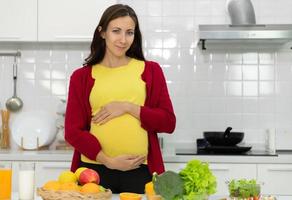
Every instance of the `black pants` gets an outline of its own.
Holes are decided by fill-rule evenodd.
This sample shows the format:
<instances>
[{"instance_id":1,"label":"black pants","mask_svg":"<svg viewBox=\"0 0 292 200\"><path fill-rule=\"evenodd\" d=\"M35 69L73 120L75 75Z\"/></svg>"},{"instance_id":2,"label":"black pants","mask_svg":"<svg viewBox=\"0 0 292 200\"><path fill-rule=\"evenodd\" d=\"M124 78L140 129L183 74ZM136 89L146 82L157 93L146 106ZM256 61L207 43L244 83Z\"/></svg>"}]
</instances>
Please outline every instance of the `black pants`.
<instances>
[{"instance_id":1,"label":"black pants","mask_svg":"<svg viewBox=\"0 0 292 200\"><path fill-rule=\"evenodd\" d=\"M143 194L144 192L144 188L146 183L152 180L152 176L149 171L147 165L142 165L138 168L133 170L128 171L124 171L114 170L108 168L103 165L99 164L95 164L87 163L81 161L80 163L80 167L86 167L94 170L97 171L100 177L100 185L111 190L113 193L130 192L138 193Z\"/></svg>"}]
</instances>

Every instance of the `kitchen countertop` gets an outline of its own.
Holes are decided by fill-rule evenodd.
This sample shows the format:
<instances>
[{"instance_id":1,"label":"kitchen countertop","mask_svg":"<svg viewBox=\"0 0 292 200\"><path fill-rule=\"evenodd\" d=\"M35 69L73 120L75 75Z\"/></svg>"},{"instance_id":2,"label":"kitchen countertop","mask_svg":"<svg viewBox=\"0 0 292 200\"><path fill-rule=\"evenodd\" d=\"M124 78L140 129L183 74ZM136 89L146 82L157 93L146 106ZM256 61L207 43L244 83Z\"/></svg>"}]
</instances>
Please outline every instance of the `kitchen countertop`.
<instances>
[{"instance_id":1,"label":"kitchen countertop","mask_svg":"<svg viewBox=\"0 0 292 200\"><path fill-rule=\"evenodd\" d=\"M169 163L175 162L176 163L183 163L193 159L198 159L205 162L216 163L263 163L278 164L276 163L283 164L292 164L292 151L278 151L278 155L272 156L263 156L255 155L257 156L248 155L250 156L242 155L184 155L166 154L168 153L163 154L164 162ZM4 161L48 161L67 162L71 162L73 152L69 150L44 150L34 151L12 150L0 150L0 160Z\"/></svg>"},{"instance_id":2,"label":"kitchen countertop","mask_svg":"<svg viewBox=\"0 0 292 200\"><path fill-rule=\"evenodd\" d=\"M290 196L276 196L277 200L291 200L292 197ZM209 200L218 200L226 198L225 196L217 196L213 195L215 196L211 196L210 195ZM13 193L12 196L11 200L18 200L19 198L18 199L18 195L17 193ZM113 194L112 199L113 200L119 200L119 195L117 194ZM35 200L42 200L42 198L38 196L36 196ZM146 198L144 195L142 200L146 200Z\"/></svg>"},{"instance_id":3,"label":"kitchen countertop","mask_svg":"<svg viewBox=\"0 0 292 200\"><path fill-rule=\"evenodd\" d=\"M67 161L71 161L73 153L71 150L33 150L35 151L29 150L0 150L0 160L13 161L62 161L66 162Z\"/></svg>"},{"instance_id":4,"label":"kitchen countertop","mask_svg":"<svg viewBox=\"0 0 292 200\"><path fill-rule=\"evenodd\" d=\"M292 164L292 151L278 151L277 155L267 156L263 156L255 155L257 156L249 155L175 155L174 152L172 154L168 153L164 153L163 155L165 163L184 163L190 160L194 159L198 159L205 162L214 163L250 163L259 164L263 163L270 164ZM34 151L12 150L0 150L0 161L25 161L48 162L52 161L57 162L71 162L73 152L69 150L44 150ZM285 200L292 199L292 196L279 196L276 200ZM222 198L222 196L211 196L208 200L217 200ZM12 197L12 200L18 199L15 192ZM119 200L118 195L114 195L112 199L115 200ZM41 200L41 197L36 197L35 200ZM147 200L144 197L143 200Z\"/></svg>"}]
</instances>

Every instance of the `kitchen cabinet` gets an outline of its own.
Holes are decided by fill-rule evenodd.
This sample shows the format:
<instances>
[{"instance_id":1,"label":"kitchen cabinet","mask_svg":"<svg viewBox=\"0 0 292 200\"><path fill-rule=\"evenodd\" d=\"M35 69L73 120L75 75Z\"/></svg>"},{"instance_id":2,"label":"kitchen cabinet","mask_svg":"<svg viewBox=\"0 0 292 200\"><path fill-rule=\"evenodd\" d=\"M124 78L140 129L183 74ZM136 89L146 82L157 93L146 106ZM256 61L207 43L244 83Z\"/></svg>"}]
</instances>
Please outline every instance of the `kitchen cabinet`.
<instances>
[{"instance_id":1,"label":"kitchen cabinet","mask_svg":"<svg viewBox=\"0 0 292 200\"><path fill-rule=\"evenodd\" d=\"M95 29L104 10L110 5L116 3L116 0L109 0L105 1L95 0L90 0L85 2L82 0L61 0L38 0L38 40L41 41L91 41Z\"/></svg>"},{"instance_id":2,"label":"kitchen cabinet","mask_svg":"<svg viewBox=\"0 0 292 200\"><path fill-rule=\"evenodd\" d=\"M40 187L45 183L50 180L57 180L61 172L66 170L70 170L71 162L36 162L36 171L35 171L37 175L35 181L36 187Z\"/></svg>"},{"instance_id":3,"label":"kitchen cabinet","mask_svg":"<svg viewBox=\"0 0 292 200\"><path fill-rule=\"evenodd\" d=\"M170 170L178 172L184 168L189 160L196 159L209 163L210 168L217 178L218 188L216 195L227 195L228 193L226 181L230 181L232 179L239 179L243 178L250 179L256 179L260 183L264 183L261 186L263 194L288 195L292 196L290 180L292 179L292 154L280 154L277 156L206 156L164 156L166 170ZM13 191L17 191L18 181L19 162L36 162L36 186L39 187L49 180L57 179L61 171L70 169L71 162L73 151L13 151L15 150L7 151L3 150L0 154L0 167L2 162L12 162L13 170Z\"/></svg>"},{"instance_id":4,"label":"kitchen cabinet","mask_svg":"<svg viewBox=\"0 0 292 200\"><path fill-rule=\"evenodd\" d=\"M215 176L216 176L217 180L217 190L216 195L227 195L229 194L227 182L233 179L244 179L242 178L249 179L256 179L257 175L257 168L256 164L210 164L209 166Z\"/></svg>"},{"instance_id":5,"label":"kitchen cabinet","mask_svg":"<svg viewBox=\"0 0 292 200\"><path fill-rule=\"evenodd\" d=\"M1 0L0 13L0 23L1 27L0 36L0 41L37 41L37 0Z\"/></svg>"},{"instance_id":6,"label":"kitchen cabinet","mask_svg":"<svg viewBox=\"0 0 292 200\"><path fill-rule=\"evenodd\" d=\"M168 170L173 171L178 173L180 171L186 166L186 163L164 163L165 167L165 170Z\"/></svg>"},{"instance_id":7,"label":"kitchen cabinet","mask_svg":"<svg viewBox=\"0 0 292 200\"><path fill-rule=\"evenodd\" d=\"M104 10L109 6L116 3L116 0L109 0L105 1L95 0L90 0L86 2L79 0L70 1L72 0L49 0L51 1L43 0L1 0L0 13L0 22L1 26L0 37L0 41L45 41L43 42L51 41L55 42L70 41L84 42L85 41L91 41L95 29Z\"/></svg>"},{"instance_id":8,"label":"kitchen cabinet","mask_svg":"<svg viewBox=\"0 0 292 200\"><path fill-rule=\"evenodd\" d=\"M257 168L256 164L220 164L210 163L209 166L215 176L216 176L217 180L217 190L216 195L229 195L227 181L229 181L233 179L240 179L244 178L249 179L256 179L257 177ZM184 168L186 164L187 163L165 163L165 169L173 171L178 172Z\"/></svg>"},{"instance_id":9,"label":"kitchen cabinet","mask_svg":"<svg viewBox=\"0 0 292 200\"><path fill-rule=\"evenodd\" d=\"M261 188L262 194L288 195L292 195L291 185L292 175L292 165L290 164L258 164L258 182L262 183Z\"/></svg>"}]
</instances>

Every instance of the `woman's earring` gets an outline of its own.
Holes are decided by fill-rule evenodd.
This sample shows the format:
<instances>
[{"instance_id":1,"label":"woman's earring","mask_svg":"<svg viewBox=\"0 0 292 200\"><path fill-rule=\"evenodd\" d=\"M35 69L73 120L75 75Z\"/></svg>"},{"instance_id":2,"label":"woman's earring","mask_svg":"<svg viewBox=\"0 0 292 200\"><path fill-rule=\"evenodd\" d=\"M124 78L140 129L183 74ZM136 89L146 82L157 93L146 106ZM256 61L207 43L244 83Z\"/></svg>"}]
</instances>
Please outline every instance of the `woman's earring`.
<instances>
[{"instance_id":1,"label":"woman's earring","mask_svg":"<svg viewBox=\"0 0 292 200\"><path fill-rule=\"evenodd\" d=\"M102 27L100 26L99 25L98 30L102 39L105 39L102 32Z\"/></svg>"}]
</instances>

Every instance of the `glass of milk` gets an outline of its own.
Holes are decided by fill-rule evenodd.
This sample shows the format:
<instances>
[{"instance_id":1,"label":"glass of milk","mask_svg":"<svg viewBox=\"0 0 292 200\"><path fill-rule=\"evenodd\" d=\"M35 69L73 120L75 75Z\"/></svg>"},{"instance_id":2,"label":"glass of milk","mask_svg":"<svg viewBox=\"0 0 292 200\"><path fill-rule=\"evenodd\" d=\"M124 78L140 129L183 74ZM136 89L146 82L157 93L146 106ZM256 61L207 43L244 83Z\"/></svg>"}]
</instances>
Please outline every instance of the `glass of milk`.
<instances>
[{"instance_id":1,"label":"glass of milk","mask_svg":"<svg viewBox=\"0 0 292 200\"><path fill-rule=\"evenodd\" d=\"M23 163L19 163L19 174L18 178L19 194L19 199L22 200L32 200L34 199L35 187L35 163L31 162L21 162Z\"/></svg>"}]
</instances>

